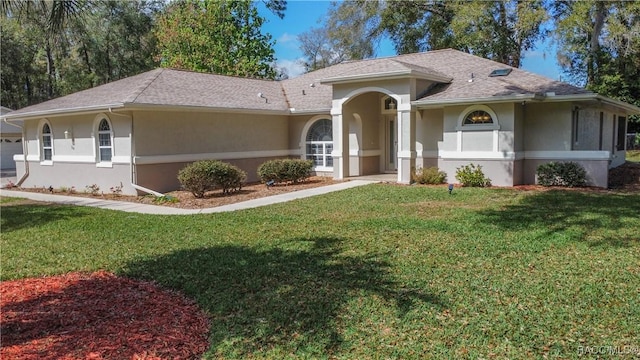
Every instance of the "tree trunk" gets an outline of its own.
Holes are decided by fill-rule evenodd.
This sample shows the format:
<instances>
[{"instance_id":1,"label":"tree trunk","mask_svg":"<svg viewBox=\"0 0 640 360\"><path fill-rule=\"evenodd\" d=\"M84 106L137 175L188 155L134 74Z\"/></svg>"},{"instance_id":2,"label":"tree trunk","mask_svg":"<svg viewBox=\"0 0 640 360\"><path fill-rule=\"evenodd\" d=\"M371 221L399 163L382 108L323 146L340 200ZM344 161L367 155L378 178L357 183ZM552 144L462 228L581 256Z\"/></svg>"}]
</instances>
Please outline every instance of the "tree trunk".
<instances>
[{"instance_id":1,"label":"tree trunk","mask_svg":"<svg viewBox=\"0 0 640 360\"><path fill-rule=\"evenodd\" d=\"M589 51L589 57L587 65L587 85L597 83L598 71L601 67L600 44L600 38L606 17L606 12L605 3L602 1L595 1L595 11L592 31L589 37L590 44Z\"/></svg>"}]
</instances>

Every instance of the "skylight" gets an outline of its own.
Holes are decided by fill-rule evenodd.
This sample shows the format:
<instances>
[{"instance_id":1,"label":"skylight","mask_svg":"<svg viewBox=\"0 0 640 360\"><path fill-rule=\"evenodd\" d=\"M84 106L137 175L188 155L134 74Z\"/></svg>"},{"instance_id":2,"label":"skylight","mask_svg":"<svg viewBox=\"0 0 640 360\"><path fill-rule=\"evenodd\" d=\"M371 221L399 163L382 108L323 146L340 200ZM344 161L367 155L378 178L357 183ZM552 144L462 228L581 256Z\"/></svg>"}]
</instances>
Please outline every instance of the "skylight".
<instances>
[{"instance_id":1,"label":"skylight","mask_svg":"<svg viewBox=\"0 0 640 360\"><path fill-rule=\"evenodd\" d=\"M496 69L492 71L489 75L489 77L492 77L505 76L509 75L512 70L513 69L507 68L503 68L505 69Z\"/></svg>"}]
</instances>

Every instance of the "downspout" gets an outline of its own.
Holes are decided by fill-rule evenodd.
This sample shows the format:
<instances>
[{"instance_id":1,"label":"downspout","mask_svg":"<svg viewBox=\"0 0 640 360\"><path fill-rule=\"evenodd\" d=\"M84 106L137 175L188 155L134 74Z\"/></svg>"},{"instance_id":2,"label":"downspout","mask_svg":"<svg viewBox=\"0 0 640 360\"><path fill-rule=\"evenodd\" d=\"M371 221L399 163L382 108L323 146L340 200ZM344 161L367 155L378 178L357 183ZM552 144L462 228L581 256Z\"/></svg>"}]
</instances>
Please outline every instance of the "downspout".
<instances>
[{"instance_id":1,"label":"downspout","mask_svg":"<svg viewBox=\"0 0 640 360\"><path fill-rule=\"evenodd\" d=\"M130 116L131 121L130 142L130 174L131 176L130 181L130 185L135 189L142 192L153 195L157 197L163 197L164 194L155 191L141 186L136 183L134 160L135 156L134 125L133 115ZM109 111L112 112L110 107Z\"/></svg>"},{"instance_id":2,"label":"downspout","mask_svg":"<svg viewBox=\"0 0 640 360\"><path fill-rule=\"evenodd\" d=\"M27 160L28 151L28 147L26 143L26 137L24 127L10 122L5 118L2 120L7 124L21 129L22 138L23 156L23 160L25 168L25 172L23 176L17 181L16 186L21 186L21 185L26 179L29 175L29 163Z\"/></svg>"}]
</instances>

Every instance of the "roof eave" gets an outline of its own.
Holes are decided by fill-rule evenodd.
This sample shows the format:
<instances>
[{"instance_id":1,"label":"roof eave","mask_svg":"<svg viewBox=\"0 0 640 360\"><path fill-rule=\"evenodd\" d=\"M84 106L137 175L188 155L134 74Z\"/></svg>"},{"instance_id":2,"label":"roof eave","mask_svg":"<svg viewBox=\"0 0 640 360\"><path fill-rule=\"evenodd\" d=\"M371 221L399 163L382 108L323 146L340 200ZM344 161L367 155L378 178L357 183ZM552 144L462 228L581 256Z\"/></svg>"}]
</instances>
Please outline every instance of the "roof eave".
<instances>
[{"instance_id":1,"label":"roof eave","mask_svg":"<svg viewBox=\"0 0 640 360\"><path fill-rule=\"evenodd\" d=\"M321 79L319 80L321 84L336 84L351 83L364 82L378 80L388 80L412 78L418 78L437 82L446 83L452 82L453 78L432 74L428 74L421 72L410 70L411 71L403 70L394 71L375 73L360 75L353 75L339 76Z\"/></svg>"},{"instance_id":2,"label":"roof eave","mask_svg":"<svg viewBox=\"0 0 640 360\"><path fill-rule=\"evenodd\" d=\"M599 102L615 107L623 109L631 114L640 114L640 107L615 99L594 93L588 93L586 94L556 95L547 95L544 101L549 102L574 101L595 101Z\"/></svg>"},{"instance_id":3,"label":"roof eave","mask_svg":"<svg viewBox=\"0 0 640 360\"><path fill-rule=\"evenodd\" d=\"M92 113L100 111L110 111L124 107L124 103L116 103L112 104L106 104L91 106L85 106L73 108L64 108L20 113L12 112L1 116L2 119L28 120L33 118L54 117L72 114L75 115L79 115L85 113Z\"/></svg>"},{"instance_id":4,"label":"roof eave","mask_svg":"<svg viewBox=\"0 0 640 360\"><path fill-rule=\"evenodd\" d=\"M331 108L316 109L308 109L298 110L294 108L290 108L289 111L291 115L300 115L321 114L330 114L331 110Z\"/></svg>"},{"instance_id":5,"label":"roof eave","mask_svg":"<svg viewBox=\"0 0 640 360\"><path fill-rule=\"evenodd\" d=\"M499 103L525 101L540 101L545 97L540 94L518 94L515 95L483 97L465 98L428 100L417 100L410 103L420 109L439 108L444 106L459 105L470 105L480 103Z\"/></svg>"},{"instance_id":6,"label":"roof eave","mask_svg":"<svg viewBox=\"0 0 640 360\"><path fill-rule=\"evenodd\" d=\"M186 111L203 112L201 111L214 112L253 114L286 115L290 114L289 109L258 109L236 108L232 108L208 106L178 105L137 103L129 103L124 106L123 110L140 110L144 111L153 110L165 110Z\"/></svg>"}]
</instances>

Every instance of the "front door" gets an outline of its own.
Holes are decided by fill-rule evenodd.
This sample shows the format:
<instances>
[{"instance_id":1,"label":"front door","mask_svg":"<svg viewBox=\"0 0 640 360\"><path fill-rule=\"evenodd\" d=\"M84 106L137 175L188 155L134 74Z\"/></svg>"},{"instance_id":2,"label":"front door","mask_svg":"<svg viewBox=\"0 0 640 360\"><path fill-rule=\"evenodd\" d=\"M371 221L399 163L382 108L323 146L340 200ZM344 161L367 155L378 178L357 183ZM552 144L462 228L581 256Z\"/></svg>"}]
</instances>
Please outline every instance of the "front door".
<instances>
[{"instance_id":1,"label":"front door","mask_svg":"<svg viewBox=\"0 0 640 360\"><path fill-rule=\"evenodd\" d=\"M397 172L397 123L396 116L387 116L386 118L385 143L386 141L385 152L385 172Z\"/></svg>"}]
</instances>

